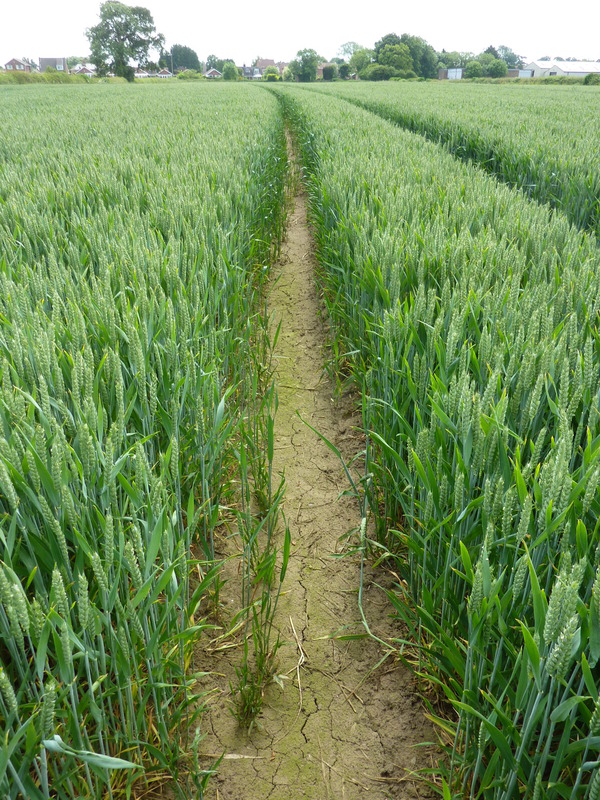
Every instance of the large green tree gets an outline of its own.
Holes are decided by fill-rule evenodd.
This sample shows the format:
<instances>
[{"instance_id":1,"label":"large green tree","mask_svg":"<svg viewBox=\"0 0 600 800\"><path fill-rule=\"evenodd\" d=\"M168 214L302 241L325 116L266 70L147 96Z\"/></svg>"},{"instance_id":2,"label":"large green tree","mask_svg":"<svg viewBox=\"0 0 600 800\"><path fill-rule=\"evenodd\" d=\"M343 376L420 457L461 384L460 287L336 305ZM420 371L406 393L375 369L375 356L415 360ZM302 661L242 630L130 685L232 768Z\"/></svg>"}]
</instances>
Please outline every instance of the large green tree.
<instances>
[{"instance_id":1,"label":"large green tree","mask_svg":"<svg viewBox=\"0 0 600 800\"><path fill-rule=\"evenodd\" d=\"M394 45L386 45L379 51L378 63L392 67L398 71L413 71L413 61L409 50L406 45L401 43Z\"/></svg>"},{"instance_id":2,"label":"large green tree","mask_svg":"<svg viewBox=\"0 0 600 800\"><path fill-rule=\"evenodd\" d=\"M222 72L222 76L225 81L237 81L239 76L238 70L235 64L232 60L229 60L224 63Z\"/></svg>"},{"instance_id":3,"label":"large green tree","mask_svg":"<svg viewBox=\"0 0 600 800\"><path fill-rule=\"evenodd\" d=\"M231 62L235 64L234 59L227 58L223 59L219 58L216 55L212 54L208 56L206 63L206 70L215 69L222 73L223 73L224 66L227 62Z\"/></svg>"},{"instance_id":4,"label":"large green tree","mask_svg":"<svg viewBox=\"0 0 600 800\"><path fill-rule=\"evenodd\" d=\"M375 53L375 59L379 62L379 55L381 51L385 46L398 45L402 43L401 38L397 34L393 33L389 33L384 36L379 40L375 43L374 47Z\"/></svg>"},{"instance_id":5,"label":"large green tree","mask_svg":"<svg viewBox=\"0 0 600 800\"><path fill-rule=\"evenodd\" d=\"M415 73L420 77L429 78L433 78L437 77L437 69L438 59L437 54L433 47L426 41L420 37L414 36L407 34L403 34L400 38L402 44L406 45L410 52Z\"/></svg>"},{"instance_id":6,"label":"large green tree","mask_svg":"<svg viewBox=\"0 0 600 800\"><path fill-rule=\"evenodd\" d=\"M488 64L485 73L488 77L495 78L499 78L504 77L508 74L508 69L507 65L505 61L501 59L495 59Z\"/></svg>"},{"instance_id":7,"label":"large green tree","mask_svg":"<svg viewBox=\"0 0 600 800\"><path fill-rule=\"evenodd\" d=\"M375 54L373 50L366 48L361 48L353 52L349 62L350 69L352 73L359 73L367 67L375 59Z\"/></svg>"},{"instance_id":8,"label":"large green tree","mask_svg":"<svg viewBox=\"0 0 600 800\"><path fill-rule=\"evenodd\" d=\"M349 61L354 52L361 49L365 49L361 45L354 41L350 41L341 45L338 51L343 59Z\"/></svg>"},{"instance_id":9,"label":"large green tree","mask_svg":"<svg viewBox=\"0 0 600 800\"><path fill-rule=\"evenodd\" d=\"M147 61L150 49L163 47L164 37L156 32L153 18L148 9L138 6L132 7L113 0L109 0L100 5L100 23L86 31L86 35L90 42L91 52L90 60L96 66L98 75L104 75L111 71L132 81L134 76L134 69L130 62L143 63Z\"/></svg>"},{"instance_id":10,"label":"large green tree","mask_svg":"<svg viewBox=\"0 0 600 800\"><path fill-rule=\"evenodd\" d=\"M219 59L216 55L210 54L206 60L206 70L216 69L220 72L222 72L225 61L223 59Z\"/></svg>"},{"instance_id":11,"label":"large green tree","mask_svg":"<svg viewBox=\"0 0 600 800\"><path fill-rule=\"evenodd\" d=\"M332 63L323 67L323 81L332 81L336 79L338 75L338 68L336 63Z\"/></svg>"},{"instance_id":12,"label":"large green tree","mask_svg":"<svg viewBox=\"0 0 600 800\"><path fill-rule=\"evenodd\" d=\"M294 77L301 82L309 82L316 80L318 64L324 59L313 49L298 50L296 58L289 65Z\"/></svg>"},{"instance_id":13,"label":"large green tree","mask_svg":"<svg viewBox=\"0 0 600 800\"><path fill-rule=\"evenodd\" d=\"M481 64L485 71L490 64L495 60L495 57L486 50L475 57Z\"/></svg>"},{"instance_id":14,"label":"large green tree","mask_svg":"<svg viewBox=\"0 0 600 800\"><path fill-rule=\"evenodd\" d=\"M172 66L174 71L188 69L198 71L202 70L198 55L192 48L178 44L174 44L171 48L170 55L172 59Z\"/></svg>"},{"instance_id":15,"label":"large green tree","mask_svg":"<svg viewBox=\"0 0 600 800\"><path fill-rule=\"evenodd\" d=\"M408 48L412 62L412 68L418 77L432 78L437 77L438 56L433 47L420 37L404 34L401 37L394 33L384 35L380 40L375 43L375 58L378 63L390 66L381 60L382 53L388 53L387 48L394 46L404 46Z\"/></svg>"},{"instance_id":16,"label":"large green tree","mask_svg":"<svg viewBox=\"0 0 600 800\"><path fill-rule=\"evenodd\" d=\"M448 51L443 50L438 54L439 62L439 66L442 68L462 68L466 67L467 63L474 58L474 54L470 52Z\"/></svg>"},{"instance_id":17,"label":"large green tree","mask_svg":"<svg viewBox=\"0 0 600 800\"><path fill-rule=\"evenodd\" d=\"M89 57L75 56L70 56L66 58L68 68L71 69L77 65L89 59ZM23 59L21 60L27 61L27 59Z\"/></svg>"},{"instance_id":18,"label":"large green tree","mask_svg":"<svg viewBox=\"0 0 600 800\"><path fill-rule=\"evenodd\" d=\"M509 69L521 68L524 63L523 59L510 48L504 45L500 45L497 49L501 59L505 61Z\"/></svg>"}]
</instances>

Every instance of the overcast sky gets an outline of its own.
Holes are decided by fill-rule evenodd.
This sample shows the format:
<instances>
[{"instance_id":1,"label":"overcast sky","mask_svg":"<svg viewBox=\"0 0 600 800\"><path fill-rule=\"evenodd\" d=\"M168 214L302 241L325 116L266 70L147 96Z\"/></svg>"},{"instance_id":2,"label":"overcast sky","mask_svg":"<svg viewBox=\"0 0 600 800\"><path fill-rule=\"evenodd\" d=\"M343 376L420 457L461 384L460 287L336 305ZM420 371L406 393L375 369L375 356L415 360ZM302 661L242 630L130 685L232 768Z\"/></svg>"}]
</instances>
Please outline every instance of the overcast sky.
<instances>
[{"instance_id":1,"label":"overcast sky","mask_svg":"<svg viewBox=\"0 0 600 800\"><path fill-rule=\"evenodd\" d=\"M402 4L396 0L304 0L300 2L281 0L202 0L192 3L173 0L137 0L151 11L158 31L165 35L167 45L182 44L193 48L203 61L210 54L248 64L257 56L290 61L299 49L313 48L326 58L334 57L343 42L354 41L369 47L386 33L408 33L421 36L437 49L480 52L489 45L507 45L528 60L546 55L600 60L600 0L581 0L572 6L552 0L530 0L524 3L490 2L483 0L432 0ZM88 54L85 29L98 23L99 0L0 0L0 65L14 57L40 58Z\"/></svg>"}]
</instances>

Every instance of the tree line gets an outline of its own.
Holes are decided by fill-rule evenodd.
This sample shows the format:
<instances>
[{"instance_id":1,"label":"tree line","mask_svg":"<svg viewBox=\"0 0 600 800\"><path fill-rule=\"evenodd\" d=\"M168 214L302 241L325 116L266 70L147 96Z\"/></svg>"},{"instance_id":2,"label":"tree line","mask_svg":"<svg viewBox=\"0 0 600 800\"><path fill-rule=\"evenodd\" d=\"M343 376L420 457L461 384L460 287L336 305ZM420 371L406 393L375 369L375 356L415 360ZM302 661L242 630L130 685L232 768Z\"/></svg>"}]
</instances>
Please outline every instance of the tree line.
<instances>
[{"instance_id":1,"label":"tree line","mask_svg":"<svg viewBox=\"0 0 600 800\"><path fill-rule=\"evenodd\" d=\"M422 37L405 34L388 33L370 49L355 42L346 42L329 62L313 49L299 50L296 57L284 71L283 80L315 81L319 67L324 63L323 80L330 80L358 75L362 80L387 80L393 78L436 78L440 68L463 68L465 77L503 77L512 68L523 66L522 58L507 46L489 47L480 54L443 50L438 52ZM156 31L152 15L143 7L131 7L115 0L108 0L100 5L100 22L86 31L91 50L90 61L96 66L98 75L113 74L133 80L134 72L131 61L145 67L165 67L174 72L188 70L194 73L201 72L204 66L193 49L176 43L168 51L164 49L165 37ZM207 70L216 68L225 79L238 80L239 72L233 59L222 59L213 54L208 56L205 66ZM275 80L280 78L278 68L272 68L265 78ZM149 57L151 49L159 52L158 64L151 62Z\"/></svg>"},{"instance_id":2,"label":"tree line","mask_svg":"<svg viewBox=\"0 0 600 800\"><path fill-rule=\"evenodd\" d=\"M507 46L496 47L491 46L479 55L463 52L442 50L438 52L423 38L406 34L399 36L393 32L382 37L372 49L359 46L354 42L349 42L342 46L340 52L348 57L350 71L364 80L387 80L391 78L436 78L439 69L458 68L465 68L465 77L503 77L510 69L522 66L522 58Z\"/></svg>"}]
</instances>

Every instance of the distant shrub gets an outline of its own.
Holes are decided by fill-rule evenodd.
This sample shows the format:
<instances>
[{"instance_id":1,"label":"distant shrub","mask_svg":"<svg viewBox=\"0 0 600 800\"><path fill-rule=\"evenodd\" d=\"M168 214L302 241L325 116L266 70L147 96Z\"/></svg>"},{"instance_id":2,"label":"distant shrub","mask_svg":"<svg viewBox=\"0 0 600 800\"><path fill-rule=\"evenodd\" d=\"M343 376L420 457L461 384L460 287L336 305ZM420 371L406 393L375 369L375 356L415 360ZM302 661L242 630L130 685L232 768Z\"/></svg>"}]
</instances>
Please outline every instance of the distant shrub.
<instances>
[{"instance_id":1,"label":"distant shrub","mask_svg":"<svg viewBox=\"0 0 600 800\"><path fill-rule=\"evenodd\" d=\"M398 75L397 71L391 66L374 63L364 68L359 74L360 80L380 81L389 80L389 79Z\"/></svg>"},{"instance_id":2,"label":"distant shrub","mask_svg":"<svg viewBox=\"0 0 600 800\"><path fill-rule=\"evenodd\" d=\"M73 82L82 83L88 82L89 79L83 75L73 75L62 72L48 70L40 76L44 82L54 84L75 83Z\"/></svg>"},{"instance_id":3,"label":"distant shrub","mask_svg":"<svg viewBox=\"0 0 600 800\"><path fill-rule=\"evenodd\" d=\"M31 73L21 72L16 72L12 73L8 72L4 73L2 77L6 79L1 82L21 84L31 83L34 82L31 77Z\"/></svg>"},{"instance_id":4,"label":"distant shrub","mask_svg":"<svg viewBox=\"0 0 600 800\"><path fill-rule=\"evenodd\" d=\"M515 78L509 77L494 79L487 77L476 78L471 80L472 83L493 84L525 84L548 85L582 85L584 82L584 78L561 76L546 76L548 77L526 78Z\"/></svg>"},{"instance_id":5,"label":"distant shrub","mask_svg":"<svg viewBox=\"0 0 600 800\"><path fill-rule=\"evenodd\" d=\"M485 73L488 77L496 79L506 77L508 73L508 68L506 62L500 59L493 59L485 69Z\"/></svg>"},{"instance_id":6,"label":"distant shrub","mask_svg":"<svg viewBox=\"0 0 600 800\"><path fill-rule=\"evenodd\" d=\"M35 72L28 73L26 72L18 72L0 71L0 84L41 84L90 83L90 76L80 75L74 75L54 70L50 68L43 73Z\"/></svg>"},{"instance_id":7,"label":"distant shrub","mask_svg":"<svg viewBox=\"0 0 600 800\"><path fill-rule=\"evenodd\" d=\"M600 85L600 74L596 73L587 74L583 80L583 85Z\"/></svg>"},{"instance_id":8,"label":"distant shrub","mask_svg":"<svg viewBox=\"0 0 600 800\"><path fill-rule=\"evenodd\" d=\"M403 80L414 80L418 78L417 74L412 70L399 70L396 74L391 77L390 76L390 80L396 81Z\"/></svg>"},{"instance_id":9,"label":"distant shrub","mask_svg":"<svg viewBox=\"0 0 600 800\"><path fill-rule=\"evenodd\" d=\"M464 78L478 78L483 76L483 65L476 59L469 61L464 69Z\"/></svg>"},{"instance_id":10,"label":"distant shrub","mask_svg":"<svg viewBox=\"0 0 600 800\"><path fill-rule=\"evenodd\" d=\"M537 83L546 84L573 85L577 85L575 84L583 85L585 78L563 76L549 76L536 79L531 79Z\"/></svg>"},{"instance_id":11,"label":"distant shrub","mask_svg":"<svg viewBox=\"0 0 600 800\"><path fill-rule=\"evenodd\" d=\"M273 65L268 65L265 69L261 78L265 81L271 81L271 82L280 80L279 68Z\"/></svg>"}]
</instances>

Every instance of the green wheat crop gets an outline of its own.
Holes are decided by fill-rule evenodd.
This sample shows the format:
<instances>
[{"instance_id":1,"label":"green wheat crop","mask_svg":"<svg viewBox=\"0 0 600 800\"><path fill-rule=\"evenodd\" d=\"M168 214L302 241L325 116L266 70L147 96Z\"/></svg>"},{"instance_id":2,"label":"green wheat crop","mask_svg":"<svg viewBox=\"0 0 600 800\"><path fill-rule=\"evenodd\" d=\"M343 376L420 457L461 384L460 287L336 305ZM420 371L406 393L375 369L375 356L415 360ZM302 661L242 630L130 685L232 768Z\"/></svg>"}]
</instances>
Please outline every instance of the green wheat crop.
<instances>
[{"instance_id":1,"label":"green wheat crop","mask_svg":"<svg viewBox=\"0 0 600 800\"><path fill-rule=\"evenodd\" d=\"M253 325L272 243L281 234L285 160L283 124L274 98L245 87L2 87L0 129L0 721L0 795L9 798L109 796L151 769L178 775L181 755L188 751L187 732L202 708L191 667L192 648L205 626L206 598L219 578L213 538L221 507L232 499L232 467L239 422L250 417L256 401L246 396L247 372L257 340Z\"/></svg>"},{"instance_id":2,"label":"green wheat crop","mask_svg":"<svg viewBox=\"0 0 600 800\"><path fill-rule=\"evenodd\" d=\"M446 82L373 84L344 82L320 86L320 90L338 95L433 141L441 143L458 158L474 162L501 180L522 190L526 196L560 210L577 227L600 234L600 160L598 154L598 143L600 136L600 90L586 86L491 85Z\"/></svg>"},{"instance_id":3,"label":"green wheat crop","mask_svg":"<svg viewBox=\"0 0 600 800\"><path fill-rule=\"evenodd\" d=\"M599 533L600 427L600 257L595 237L580 234L565 220L450 155L445 149L329 94L285 88L280 96L299 138L306 169L326 302L334 324L334 349L349 362L363 392L364 423L369 439L366 485L379 539L401 579L388 598L420 653L414 665L422 680L439 687L451 710L443 717L434 709L448 754L443 770L451 795L511 800L516 797L596 797L599 784L600 537Z\"/></svg>"}]
</instances>

